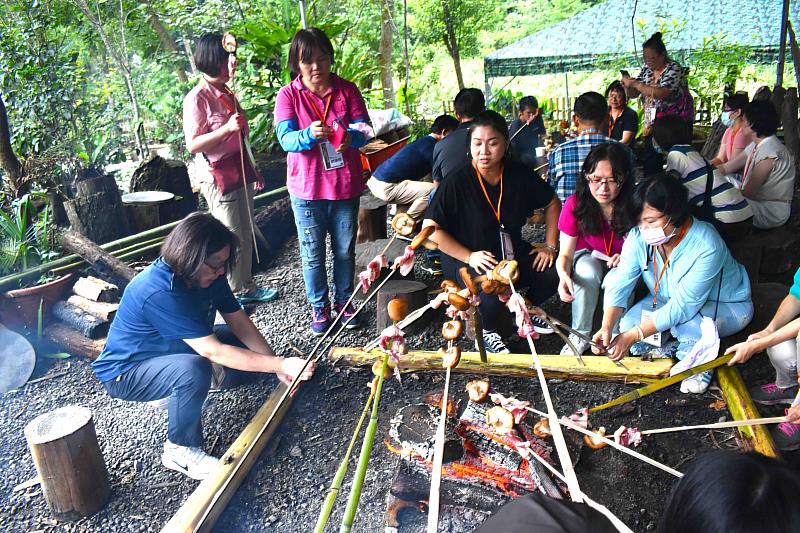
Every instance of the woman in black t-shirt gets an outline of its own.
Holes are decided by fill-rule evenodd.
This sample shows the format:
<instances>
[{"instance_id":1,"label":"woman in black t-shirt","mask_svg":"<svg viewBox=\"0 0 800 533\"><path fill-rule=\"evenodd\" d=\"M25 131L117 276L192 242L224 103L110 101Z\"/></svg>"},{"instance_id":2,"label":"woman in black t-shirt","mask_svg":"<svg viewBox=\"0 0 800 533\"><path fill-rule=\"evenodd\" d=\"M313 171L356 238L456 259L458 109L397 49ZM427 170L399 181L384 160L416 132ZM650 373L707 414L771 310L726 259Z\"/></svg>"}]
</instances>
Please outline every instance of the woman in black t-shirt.
<instances>
[{"instance_id":1,"label":"woman in black t-shirt","mask_svg":"<svg viewBox=\"0 0 800 533\"><path fill-rule=\"evenodd\" d=\"M516 287L529 287L528 298L537 305L555 293L558 278L553 265L557 255L558 233L557 223L562 205L551 188L531 170L506 158L509 141L508 130L505 120L494 111L484 111L476 116L469 130L468 141L472 164L446 177L438 189L426 213L423 227L434 226L437 230L431 237L443 252L442 265L445 277L459 281L457 270L467 264L475 276L491 270L501 258L513 258L519 262L521 277ZM495 295L481 294L480 311L484 326L483 336L487 349L496 353L509 353L497 331L497 317L502 304ZM535 250L521 238L521 230L535 210L545 207L546 245ZM543 334L553 332L544 323L532 316L536 331Z\"/></svg>"},{"instance_id":2,"label":"woman in black t-shirt","mask_svg":"<svg viewBox=\"0 0 800 533\"><path fill-rule=\"evenodd\" d=\"M606 98L609 106L609 121L608 136L627 145L631 145L635 138L638 128L638 116L636 112L627 105L627 97L624 87L620 81L615 81L610 84L605 93Z\"/></svg>"}]
</instances>

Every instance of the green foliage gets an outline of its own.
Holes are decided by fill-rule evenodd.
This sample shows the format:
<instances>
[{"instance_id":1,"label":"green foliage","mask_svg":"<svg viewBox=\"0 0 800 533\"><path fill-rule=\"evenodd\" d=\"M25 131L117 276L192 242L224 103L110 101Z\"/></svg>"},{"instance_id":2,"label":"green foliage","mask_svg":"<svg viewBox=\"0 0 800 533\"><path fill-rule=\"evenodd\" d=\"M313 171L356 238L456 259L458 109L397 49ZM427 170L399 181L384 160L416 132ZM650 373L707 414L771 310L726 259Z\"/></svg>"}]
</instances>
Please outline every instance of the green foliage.
<instances>
[{"instance_id":1,"label":"green foliage","mask_svg":"<svg viewBox=\"0 0 800 533\"><path fill-rule=\"evenodd\" d=\"M701 48L693 52L691 58L691 67L688 79L690 89L702 99L710 103L712 107L712 116L721 112L724 87L734 85L740 73L739 66L745 63L748 53L744 47L728 43L724 32L713 36L704 38Z\"/></svg>"},{"instance_id":2,"label":"green foliage","mask_svg":"<svg viewBox=\"0 0 800 533\"><path fill-rule=\"evenodd\" d=\"M479 53L479 44L478 35L479 31L493 31L503 15L502 11L496 3L483 0L411 0L409 4L415 40L419 44L439 46L443 44L447 30L443 4L447 4L451 24L454 30L460 54L463 58L473 56Z\"/></svg>"},{"instance_id":3,"label":"green foliage","mask_svg":"<svg viewBox=\"0 0 800 533\"><path fill-rule=\"evenodd\" d=\"M5 275L16 272L47 261L55 257L58 253L52 248L51 219L49 208L45 202L43 208L37 210L36 203L41 203L45 198L44 193L30 193L12 201L9 211L0 210L0 275Z\"/></svg>"},{"instance_id":4,"label":"green foliage","mask_svg":"<svg viewBox=\"0 0 800 533\"><path fill-rule=\"evenodd\" d=\"M516 106L519 101L524 95L522 92L513 92L509 89L502 89L492 94L492 100L488 103L487 107L495 111L504 116L507 120L516 118Z\"/></svg>"}]
</instances>

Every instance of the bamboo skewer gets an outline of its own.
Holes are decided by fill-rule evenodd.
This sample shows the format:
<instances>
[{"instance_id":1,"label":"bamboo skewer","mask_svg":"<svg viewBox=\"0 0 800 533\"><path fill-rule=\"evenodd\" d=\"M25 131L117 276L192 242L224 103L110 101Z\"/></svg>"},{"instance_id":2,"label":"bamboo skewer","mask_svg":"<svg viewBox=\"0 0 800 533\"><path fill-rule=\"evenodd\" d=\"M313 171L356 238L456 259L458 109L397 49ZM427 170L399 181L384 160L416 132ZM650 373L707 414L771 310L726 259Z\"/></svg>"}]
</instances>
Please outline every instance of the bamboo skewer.
<instances>
[{"instance_id":1,"label":"bamboo skewer","mask_svg":"<svg viewBox=\"0 0 800 533\"><path fill-rule=\"evenodd\" d=\"M715 429L734 428L746 426L753 426L771 424L775 424L787 422L787 418L784 416L744 420L738 420L721 422L715 423L686 426L682 426L663 428L640 431L641 435L648 435L701 429Z\"/></svg>"},{"instance_id":2,"label":"bamboo skewer","mask_svg":"<svg viewBox=\"0 0 800 533\"><path fill-rule=\"evenodd\" d=\"M548 411L547 417L549 418L552 435L554 442L570 494L570 498L576 502L582 502L580 487L576 476L565 440L558 422L558 418L553 405L546 379L543 373L541 363L532 339L530 335L526 336L530 348L539 381ZM509 283L512 293L517 293L513 283L509 279Z\"/></svg>"},{"instance_id":3,"label":"bamboo skewer","mask_svg":"<svg viewBox=\"0 0 800 533\"><path fill-rule=\"evenodd\" d=\"M406 318L397 323L397 328L403 329L423 316L427 310L431 308L430 302L429 303L409 313ZM365 346L363 350L367 352L377 347L380 341L380 337L378 337Z\"/></svg>"},{"instance_id":4,"label":"bamboo skewer","mask_svg":"<svg viewBox=\"0 0 800 533\"><path fill-rule=\"evenodd\" d=\"M613 440L584 428L567 419L562 418L558 420L556 425L551 422L551 431L554 425L560 429L559 424L583 434L602 441L616 449L675 476L679 478L683 478L683 474L672 468L618 443ZM547 414L534 408L526 407L527 410L540 416L548 416Z\"/></svg>"},{"instance_id":5,"label":"bamboo skewer","mask_svg":"<svg viewBox=\"0 0 800 533\"><path fill-rule=\"evenodd\" d=\"M434 448L434 456L431 477L431 481L428 506L427 533L437 533L439 520L440 496L440 491L444 450L447 416L447 406L449 391L451 372L449 364L446 369L445 381L440 419L436 434Z\"/></svg>"}]
</instances>

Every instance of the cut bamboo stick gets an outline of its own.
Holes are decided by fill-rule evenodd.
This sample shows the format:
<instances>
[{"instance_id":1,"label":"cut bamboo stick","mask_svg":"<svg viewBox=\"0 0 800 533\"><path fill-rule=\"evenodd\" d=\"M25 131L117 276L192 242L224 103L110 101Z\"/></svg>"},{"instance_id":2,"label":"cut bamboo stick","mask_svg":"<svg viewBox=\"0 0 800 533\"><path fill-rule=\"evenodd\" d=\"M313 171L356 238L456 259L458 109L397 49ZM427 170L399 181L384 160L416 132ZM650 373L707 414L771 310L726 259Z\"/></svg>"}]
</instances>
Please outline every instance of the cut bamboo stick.
<instances>
[{"instance_id":1,"label":"cut bamboo stick","mask_svg":"<svg viewBox=\"0 0 800 533\"><path fill-rule=\"evenodd\" d=\"M616 449L675 476L679 478L683 477L683 474L672 468L631 449L617 443L613 440L584 428L565 418L558 420L559 424L583 434L602 441ZM526 407L527 410L540 416L546 417L548 414L534 408Z\"/></svg>"},{"instance_id":2,"label":"cut bamboo stick","mask_svg":"<svg viewBox=\"0 0 800 533\"><path fill-rule=\"evenodd\" d=\"M727 403L728 410L735 420L752 420L761 418L757 409L750 396L738 370L733 367L723 366L718 369L718 377L720 388ZM766 456L773 457L779 456L772 438L766 427L760 426L742 426L738 428L740 434L752 447L756 451Z\"/></svg>"},{"instance_id":3,"label":"cut bamboo stick","mask_svg":"<svg viewBox=\"0 0 800 533\"><path fill-rule=\"evenodd\" d=\"M175 514L162 529L162 533L181 533L199 531L205 532L212 531L214 525L224 508L246 476L266 444L274 433L291 404L291 397L284 401L275 416L271 416L288 387L281 383L263 404L256 414L219 461L217 469L209 477L202 481ZM263 423L271 418L270 426L265 428Z\"/></svg>"},{"instance_id":4,"label":"cut bamboo stick","mask_svg":"<svg viewBox=\"0 0 800 533\"><path fill-rule=\"evenodd\" d=\"M673 363L668 359L658 359L651 361L643 361L639 358L626 358L626 368L617 367L606 356L587 356L583 358L586 366L580 366L574 356L548 355L540 355L543 371L548 378L558 378L574 380L605 381L628 383L650 383L667 376ZM531 364L530 354L491 354L488 363L482 363L478 352L462 352L460 362L454 371L461 373L474 373L522 377L532 377L537 374ZM401 372L428 371L443 371L441 355L433 351L411 351L401 359L399 366ZM330 353L332 360L346 365L357 366L371 365L380 352L376 351L366 351L358 347L334 347Z\"/></svg>"},{"instance_id":5,"label":"cut bamboo stick","mask_svg":"<svg viewBox=\"0 0 800 533\"><path fill-rule=\"evenodd\" d=\"M736 428L746 426L753 426L782 423L787 421L786 417L771 417L749 420L738 420L687 426L681 426L646 430L640 431L641 435L646 435L676 432L700 429L713 429Z\"/></svg>"}]
</instances>

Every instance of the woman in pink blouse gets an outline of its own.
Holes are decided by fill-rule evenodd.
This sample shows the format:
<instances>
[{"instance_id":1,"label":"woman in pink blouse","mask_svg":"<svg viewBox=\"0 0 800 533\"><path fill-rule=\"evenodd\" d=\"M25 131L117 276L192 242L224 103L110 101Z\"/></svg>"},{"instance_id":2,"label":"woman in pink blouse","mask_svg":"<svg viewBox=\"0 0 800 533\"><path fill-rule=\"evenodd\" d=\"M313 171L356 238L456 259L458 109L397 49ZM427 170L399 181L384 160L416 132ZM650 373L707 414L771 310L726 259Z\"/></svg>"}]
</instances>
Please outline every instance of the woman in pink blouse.
<instances>
[{"instance_id":1,"label":"woman in pink blouse","mask_svg":"<svg viewBox=\"0 0 800 533\"><path fill-rule=\"evenodd\" d=\"M211 33L200 37L193 55L197 67L203 74L198 83L186 96L183 103L183 125L187 150L195 156L195 176L212 215L228 227L237 236L240 247L236 263L227 271L227 279L240 304L258 301L269 301L278 297L275 289L258 288L254 283L251 270L253 249L252 229L254 208L253 203L255 181L260 180L254 168L247 145L249 130L244 112L227 84L233 76L236 64L235 52L228 52L223 46L223 34ZM221 168L226 162L234 171L234 184L225 191L219 177L215 177L215 168ZM243 156L249 184L245 187L240 173Z\"/></svg>"},{"instance_id":2,"label":"woman in pink blouse","mask_svg":"<svg viewBox=\"0 0 800 533\"><path fill-rule=\"evenodd\" d=\"M572 328L587 336L591 335L593 318L602 286L608 272L618 265L625 234L630 228L626 208L634 187L629 158L620 144L606 143L597 146L591 150L584 161L574 194L567 198L559 218L560 250L556 263L559 280L558 290L561 300L572 304ZM570 340L581 354L590 347L587 341L571 333ZM572 355L572 349L566 344L561 351L561 355Z\"/></svg>"},{"instance_id":3,"label":"woman in pink blouse","mask_svg":"<svg viewBox=\"0 0 800 533\"><path fill-rule=\"evenodd\" d=\"M359 198L365 187L358 148L365 143L369 117L363 98L355 85L331 73L335 53L329 38L319 28L298 31L291 43L288 61L295 78L278 92L275 110L276 131L281 145L287 152L287 183L297 228L307 297L312 308L311 330L314 335L322 335L332 323L326 266L326 237L330 235L333 255L334 309L345 322L351 318L353 310L344 306L354 288L355 262L354 258ZM357 321L351 320L347 328L359 327Z\"/></svg>"}]
</instances>

